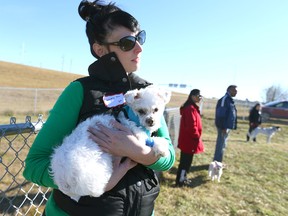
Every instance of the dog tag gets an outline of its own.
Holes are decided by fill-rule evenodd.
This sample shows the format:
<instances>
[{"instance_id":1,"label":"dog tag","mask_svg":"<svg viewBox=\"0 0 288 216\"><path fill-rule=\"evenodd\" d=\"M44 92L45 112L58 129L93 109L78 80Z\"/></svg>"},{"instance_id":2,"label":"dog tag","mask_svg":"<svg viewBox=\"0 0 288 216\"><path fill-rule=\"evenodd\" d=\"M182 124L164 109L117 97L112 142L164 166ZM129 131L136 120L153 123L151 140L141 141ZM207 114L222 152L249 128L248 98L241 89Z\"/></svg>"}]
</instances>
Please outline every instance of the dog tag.
<instances>
[{"instance_id":1,"label":"dog tag","mask_svg":"<svg viewBox=\"0 0 288 216\"><path fill-rule=\"evenodd\" d=\"M121 94L109 95L104 95L103 98L104 103L106 107L110 108L118 106L124 104L126 102L124 96L122 92Z\"/></svg>"}]
</instances>

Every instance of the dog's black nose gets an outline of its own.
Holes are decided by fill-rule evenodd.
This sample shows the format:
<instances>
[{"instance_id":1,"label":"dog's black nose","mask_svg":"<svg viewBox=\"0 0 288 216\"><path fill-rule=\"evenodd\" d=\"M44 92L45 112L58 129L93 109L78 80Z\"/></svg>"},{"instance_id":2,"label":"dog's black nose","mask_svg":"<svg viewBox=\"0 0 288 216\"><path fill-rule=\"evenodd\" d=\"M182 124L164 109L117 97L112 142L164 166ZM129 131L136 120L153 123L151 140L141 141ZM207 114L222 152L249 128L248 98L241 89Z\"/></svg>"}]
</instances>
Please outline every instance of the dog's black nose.
<instances>
[{"instance_id":1,"label":"dog's black nose","mask_svg":"<svg viewBox=\"0 0 288 216\"><path fill-rule=\"evenodd\" d=\"M153 118L147 118L146 121L147 125L152 126L154 125L154 121Z\"/></svg>"}]
</instances>

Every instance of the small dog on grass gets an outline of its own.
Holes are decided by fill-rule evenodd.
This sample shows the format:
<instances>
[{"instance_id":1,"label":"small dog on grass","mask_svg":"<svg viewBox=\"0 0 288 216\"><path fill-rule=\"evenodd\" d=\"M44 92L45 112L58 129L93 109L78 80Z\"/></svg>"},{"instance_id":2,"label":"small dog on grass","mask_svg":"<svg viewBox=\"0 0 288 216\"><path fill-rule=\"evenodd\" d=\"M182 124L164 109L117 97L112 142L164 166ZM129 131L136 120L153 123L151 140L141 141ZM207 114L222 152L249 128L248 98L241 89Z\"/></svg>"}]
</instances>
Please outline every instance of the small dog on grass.
<instances>
[{"instance_id":1,"label":"small dog on grass","mask_svg":"<svg viewBox=\"0 0 288 216\"><path fill-rule=\"evenodd\" d=\"M105 188L110 178L113 171L113 156L102 151L100 147L93 141L89 137L88 128L91 126L97 128L97 124L102 124L112 129L111 120L115 119L112 115L106 114L94 116L80 123L69 136L65 137L62 144L54 150L51 162L51 173L54 181L62 192L78 202L81 196L88 196L99 197L105 192ZM171 96L171 92L154 86L149 86L144 89L128 91L124 96L128 108L138 117L141 126L137 126L136 123L126 118L122 111L117 117L121 124L131 129L134 135L144 144L149 145L157 156L165 156L169 154L168 143L166 139L159 137L150 137L151 133L159 128L161 124L161 119L166 105L169 101Z\"/></svg>"},{"instance_id":2,"label":"small dog on grass","mask_svg":"<svg viewBox=\"0 0 288 216\"><path fill-rule=\"evenodd\" d=\"M208 175L211 179L213 182L216 178L219 183L220 181L220 179L222 175L224 166L222 163L223 162L214 161L212 162L211 162L209 166Z\"/></svg>"},{"instance_id":3,"label":"small dog on grass","mask_svg":"<svg viewBox=\"0 0 288 216\"><path fill-rule=\"evenodd\" d=\"M281 128L277 126L273 126L271 127L265 127L267 128L262 127L258 127L254 129L251 133L248 133L248 135L252 140L256 138L259 133L266 135L267 139L266 142L269 143L271 142L271 138L275 135L275 133L281 130Z\"/></svg>"}]
</instances>

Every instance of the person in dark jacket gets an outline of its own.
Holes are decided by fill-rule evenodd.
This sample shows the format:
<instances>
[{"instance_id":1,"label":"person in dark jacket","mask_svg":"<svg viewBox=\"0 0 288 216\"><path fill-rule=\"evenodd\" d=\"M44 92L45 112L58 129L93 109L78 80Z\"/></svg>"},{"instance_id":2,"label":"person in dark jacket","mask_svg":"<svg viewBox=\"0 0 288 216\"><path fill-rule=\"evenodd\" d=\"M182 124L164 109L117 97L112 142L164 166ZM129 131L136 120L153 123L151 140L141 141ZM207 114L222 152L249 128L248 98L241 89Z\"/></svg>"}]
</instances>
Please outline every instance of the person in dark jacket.
<instances>
[{"instance_id":1,"label":"person in dark jacket","mask_svg":"<svg viewBox=\"0 0 288 216\"><path fill-rule=\"evenodd\" d=\"M246 141L248 142L250 138L249 134L256 128L261 125L262 121L261 110L261 105L260 103L256 103L251 109L249 113L249 128L248 133L246 137ZM253 138L253 141L256 142L256 138L257 137Z\"/></svg>"},{"instance_id":2,"label":"person in dark jacket","mask_svg":"<svg viewBox=\"0 0 288 216\"><path fill-rule=\"evenodd\" d=\"M227 141L230 130L236 130L237 128L237 111L236 107L234 103L233 97L235 97L237 93L237 86L235 85L230 85L227 89L226 93L223 97L219 99L216 106L215 117L215 124L217 128L217 137L215 151L213 161L215 161L222 162L223 158L224 152L227 146Z\"/></svg>"},{"instance_id":3,"label":"person in dark jacket","mask_svg":"<svg viewBox=\"0 0 288 216\"><path fill-rule=\"evenodd\" d=\"M83 215L88 216L92 215L111 216L150 216L154 214L154 204L160 190L159 182L153 170L164 171L169 169L173 166L175 159L175 153L164 117L162 117L161 126L158 130L154 132L154 136L161 136L169 141L169 155L165 157L156 157L151 147L138 140L129 129L123 126L115 120L111 123L115 126L112 130L100 125L98 130L89 127L90 138L98 143L102 150L113 155L119 156L119 160L114 160L112 176L106 186L106 192L99 197L83 196L76 202L61 192L53 180L50 170L51 158L54 149L62 143L64 138L71 133L78 123L94 115L105 113L116 114L124 106L118 98L126 92L133 89L144 88L152 84L134 74L139 66L142 47L146 38L146 32L140 29L139 23L133 16L117 7L114 3L104 4L100 1L89 2L83 0L78 7L79 14L86 23L86 32L90 46L90 51L97 60L88 67L89 76L71 82L65 89L56 102L47 120L32 145L25 161L24 177L28 180L43 186L52 188L52 193L47 202L43 215L52 216ZM114 107L106 106L105 99L108 95L113 102Z\"/></svg>"},{"instance_id":4,"label":"person in dark jacket","mask_svg":"<svg viewBox=\"0 0 288 216\"><path fill-rule=\"evenodd\" d=\"M180 155L180 162L178 168L176 180L176 186L182 187L184 185L189 185L191 182L187 179L187 175L190 169L193 159L194 154L198 154L204 152L204 146L201 138L202 132L202 124L200 112L198 104L201 101L202 97L199 89L193 89L190 93L186 101L180 108L181 119L180 124L178 143L178 148L181 150Z\"/></svg>"}]
</instances>

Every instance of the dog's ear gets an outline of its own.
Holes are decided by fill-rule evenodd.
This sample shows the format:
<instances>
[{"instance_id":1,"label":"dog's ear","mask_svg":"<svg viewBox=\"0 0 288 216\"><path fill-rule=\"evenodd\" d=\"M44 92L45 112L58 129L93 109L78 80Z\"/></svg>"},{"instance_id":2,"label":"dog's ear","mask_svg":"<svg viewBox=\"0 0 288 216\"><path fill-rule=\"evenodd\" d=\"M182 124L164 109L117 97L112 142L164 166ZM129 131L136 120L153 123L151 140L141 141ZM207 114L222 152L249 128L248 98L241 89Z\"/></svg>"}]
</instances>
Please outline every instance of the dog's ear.
<instances>
[{"instance_id":1,"label":"dog's ear","mask_svg":"<svg viewBox=\"0 0 288 216\"><path fill-rule=\"evenodd\" d=\"M170 103L169 102L171 98L171 91L168 90L163 88L156 85L150 85L145 88L147 89L152 89L153 92L155 92L155 96L156 95L161 99L163 100L164 104Z\"/></svg>"},{"instance_id":2,"label":"dog's ear","mask_svg":"<svg viewBox=\"0 0 288 216\"><path fill-rule=\"evenodd\" d=\"M137 89L133 89L135 90L128 91L124 96L127 104L132 104L136 98L137 99L139 96L139 90Z\"/></svg>"},{"instance_id":3,"label":"dog's ear","mask_svg":"<svg viewBox=\"0 0 288 216\"><path fill-rule=\"evenodd\" d=\"M165 104L169 103L169 102L171 98L171 91L161 88L159 88L158 93L157 93L159 97L163 100Z\"/></svg>"},{"instance_id":4,"label":"dog's ear","mask_svg":"<svg viewBox=\"0 0 288 216\"><path fill-rule=\"evenodd\" d=\"M222 162L214 161L215 162L215 166L218 168L223 168L224 164Z\"/></svg>"}]
</instances>

